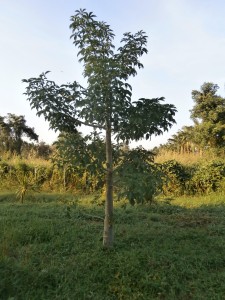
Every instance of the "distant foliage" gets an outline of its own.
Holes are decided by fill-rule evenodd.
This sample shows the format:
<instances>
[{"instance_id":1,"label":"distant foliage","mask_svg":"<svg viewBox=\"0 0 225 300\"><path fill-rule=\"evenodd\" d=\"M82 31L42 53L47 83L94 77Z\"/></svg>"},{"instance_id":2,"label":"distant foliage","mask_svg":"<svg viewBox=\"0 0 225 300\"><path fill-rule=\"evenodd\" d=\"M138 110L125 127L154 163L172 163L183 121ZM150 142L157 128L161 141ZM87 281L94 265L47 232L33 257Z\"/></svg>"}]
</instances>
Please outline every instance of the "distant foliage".
<instances>
[{"instance_id":1,"label":"distant foliage","mask_svg":"<svg viewBox=\"0 0 225 300\"><path fill-rule=\"evenodd\" d=\"M16 153L14 154L21 155L21 152L23 144L24 143L23 138L24 136L30 139L31 140L38 141L38 135L35 133L34 128L32 128L26 125L26 121L24 116L18 116L14 114L8 113L7 116L2 117L1 115L0 118L0 152L8 152L11 154Z\"/></svg>"}]
</instances>

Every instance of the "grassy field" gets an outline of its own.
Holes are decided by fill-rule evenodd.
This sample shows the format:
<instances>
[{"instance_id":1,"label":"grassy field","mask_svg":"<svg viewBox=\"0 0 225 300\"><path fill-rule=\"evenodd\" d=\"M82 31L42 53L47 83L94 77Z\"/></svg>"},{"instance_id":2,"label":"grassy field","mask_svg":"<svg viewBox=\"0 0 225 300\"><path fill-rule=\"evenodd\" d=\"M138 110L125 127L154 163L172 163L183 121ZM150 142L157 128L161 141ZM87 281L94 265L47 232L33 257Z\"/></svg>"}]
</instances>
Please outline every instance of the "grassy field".
<instances>
[{"instance_id":1,"label":"grassy field","mask_svg":"<svg viewBox=\"0 0 225 300\"><path fill-rule=\"evenodd\" d=\"M120 299L225 299L225 201L223 196L212 196L204 198L191 198L167 199L150 206L143 206L131 207L127 205L116 205L115 212L115 248L109 252L102 249L103 213L103 206L92 204L92 197L85 199L74 198L64 195L46 195L42 194L26 200L23 205L16 202L12 195L1 193L0 201L0 299L14 300L47 299L93 299L97 300Z\"/></svg>"}]
</instances>

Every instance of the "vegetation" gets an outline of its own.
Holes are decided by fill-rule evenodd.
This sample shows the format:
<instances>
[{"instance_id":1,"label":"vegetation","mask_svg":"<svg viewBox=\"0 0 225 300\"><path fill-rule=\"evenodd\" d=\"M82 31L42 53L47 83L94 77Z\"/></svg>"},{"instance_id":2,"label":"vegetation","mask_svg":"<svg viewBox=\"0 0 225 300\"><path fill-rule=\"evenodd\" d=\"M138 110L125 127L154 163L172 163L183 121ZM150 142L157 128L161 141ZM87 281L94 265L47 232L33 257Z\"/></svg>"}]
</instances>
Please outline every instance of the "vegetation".
<instances>
[{"instance_id":1,"label":"vegetation","mask_svg":"<svg viewBox=\"0 0 225 300\"><path fill-rule=\"evenodd\" d=\"M167 143L150 151L142 148L129 149L129 140L150 139L152 134L159 135L173 126L176 108L169 104L162 104L163 98L131 100L132 90L127 78L137 75L137 69L143 67L140 57L147 52L147 37L142 30L135 34L125 33L117 52L113 44L114 34L106 23L97 21L95 15L80 9L71 19L72 38L84 68L84 76L87 80L87 87L82 87L76 82L59 86L47 78L48 71L35 78L23 80L27 85L26 94L32 108L49 121L51 127L60 132L58 140L51 146L39 141L33 128L27 126L25 118L11 113L4 117L0 117L0 299L181 299L223 299L225 294L224 282L225 276L224 258L225 210L224 190L225 184L225 99L217 94L218 85L207 81L197 90L192 91L194 106L191 112L192 126L185 126L169 139ZM85 136L77 130L80 125L91 126L92 132ZM113 227L118 238L113 249ZM103 248L101 244L101 233L104 222ZM24 137L34 142L25 142ZM116 210L113 218L113 204ZM105 215L101 210L105 205Z\"/></svg>"},{"instance_id":2,"label":"vegetation","mask_svg":"<svg viewBox=\"0 0 225 300\"><path fill-rule=\"evenodd\" d=\"M200 154L207 152L210 152L211 156L219 155L224 155L225 137L225 98L224 98L217 94L219 87L218 85L211 82L205 82L200 88L200 90L192 90L192 98L194 101L194 107L192 108L190 116L194 123L194 126L184 126L177 134L173 135L165 145L161 145L160 147L155 149L158 152L165 151L172 151L179 154L189 153Z\"/></svg>"},{"instance_id":3,"label":"vegetation","mask_svg":"<svg viewBox=\"0 0 225 300\"><path fill-rule=\"evenodd\" d=\"M183 161L179 155L177 160L173 159L174 156L168 156L156 157L155 162L153 152L140 148L123 151L119 149L115 149L117 160L116 159L114 178L115 191L114 189L115 201L119 198L122 202L125 198L132 205L153 202L157 195L165 196L200 195L207 195L216 192L222 192L225 184L225 161L223 157L211 158L204 156L197 160L195 156L192 162L190 160L186 163L187 157L183 154ZM72 160L74 158L73 162L64 161L59 152L56 151L51 161L46 161L42 159L30 161L19 158L5 159L0 162L0 191L15 191L21 201L26 201L26 195L32 193L32 190L43 192L69 192L75 195L88 195L93 194L100 199L104 204L105 190L104 170L97 167L103 162L93 155L92 147L95 149L96 144L89 143L87 149L90 149L90 161L83 160L83 154L79 156L70 151ZM101 144L103 150L105 145Z\"/></svg>"},{"instance_id":4,"label":"vegetation","mask_svg":"<svg viewBox=\"0 0 225 300\"><path fill-rule=\"evenodd\" d=\"M200 91L194 90L192 92L192 97L195 103L194 107L191 111L191 117L195 124L195 137L196 143L200 145L202 148L207 147L216 148L220 148L225 146L225 138L224 140L225 132L225 99L218 95L216 95L217 91L219 88L217 84L209 83L205 83L201 86Z\"/></svg>"},{"instance_id":5,"label":"vegetation","mask_svg":"<svg viewBox=\"0 0 225 300\"><path fill-rule=\"evenodd\" d=\"M25 116L18 116L14 114L8 113L7 117L1 117L0 115L0 150L3 152L7 152L14 153L21 156L21 152L23 143L22 137L24 135L30 139L33 140L38 141L38 136L35 132L34 129L26 125L26 121L24 117Z\"/></svg>"}]
</instances>

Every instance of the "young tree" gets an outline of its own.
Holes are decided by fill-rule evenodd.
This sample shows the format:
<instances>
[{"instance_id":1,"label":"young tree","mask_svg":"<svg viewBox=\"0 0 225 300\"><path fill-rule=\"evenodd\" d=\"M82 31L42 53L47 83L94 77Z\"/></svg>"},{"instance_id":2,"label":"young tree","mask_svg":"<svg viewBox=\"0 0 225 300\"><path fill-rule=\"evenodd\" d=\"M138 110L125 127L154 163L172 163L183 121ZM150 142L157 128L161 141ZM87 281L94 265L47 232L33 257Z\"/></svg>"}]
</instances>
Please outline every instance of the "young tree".
<instances>
[{"instance_id":1,"label":"young tree","mask_svg":"<svg viewBox=\"0 0 225 300\"><path fill-rule=\"evenodd\" d=\"M109 249L113 244L113 170L112 137L120 141L138 140L142 138L149 139L152 134L159 135L172 126L176 109L172 104L161 104L164 98L147 99L142 98L135 102L131 101L132 92L131 86L127 81L129 77L137 75L137 68L142 68L143 66L139 59L147 50L147 35L142 31L133 34L129 32L124 34L121 41L122 45L116 52L113 44L114 34L107 23L96 20L96 16L82 9L77 11L75 15L71 17L71 22L72 38L75 45L79 50L78 55L84 67L83 75L88 80L86 89L76 82L59 86L52 81L48 80L46 76L48 71L35 78L31 78L23 81L27 83L26 94L32 108L37 109L37 115L43 115L50 123L51 128L65 132L77 131L76 127L83 124L105 132L106 156L106 191L105 214L103 241L103 246Z\"/></svg>"}]
</instances>

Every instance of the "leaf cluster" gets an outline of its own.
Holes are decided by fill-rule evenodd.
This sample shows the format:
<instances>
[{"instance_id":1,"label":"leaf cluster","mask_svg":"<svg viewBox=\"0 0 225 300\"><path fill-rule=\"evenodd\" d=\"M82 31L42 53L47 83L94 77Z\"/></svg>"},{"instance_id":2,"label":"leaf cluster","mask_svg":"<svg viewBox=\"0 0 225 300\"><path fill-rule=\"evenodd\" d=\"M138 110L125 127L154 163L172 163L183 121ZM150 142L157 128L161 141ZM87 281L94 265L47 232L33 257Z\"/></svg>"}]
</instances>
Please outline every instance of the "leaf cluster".
<instances>
[{"instance_id":1,"label":"leaf cluster","mask_svg":"<svg viewBox=\"0 0 225 300\"><path fill-rule=\"evenodd\" d=\"M71 170L77 174L81 177L86 173L90 180L101 181L103 186L104 179L105 151L105 144L101 137L95 132L89 135L84 136L80 132L72 133L61 133L57 142L55 142L56 149L56 153L53 159L53 163L59 167L65 167Z\"/></svg>"}]
</instances>

